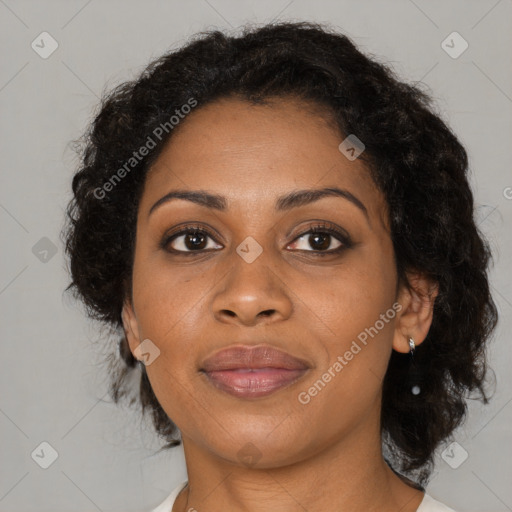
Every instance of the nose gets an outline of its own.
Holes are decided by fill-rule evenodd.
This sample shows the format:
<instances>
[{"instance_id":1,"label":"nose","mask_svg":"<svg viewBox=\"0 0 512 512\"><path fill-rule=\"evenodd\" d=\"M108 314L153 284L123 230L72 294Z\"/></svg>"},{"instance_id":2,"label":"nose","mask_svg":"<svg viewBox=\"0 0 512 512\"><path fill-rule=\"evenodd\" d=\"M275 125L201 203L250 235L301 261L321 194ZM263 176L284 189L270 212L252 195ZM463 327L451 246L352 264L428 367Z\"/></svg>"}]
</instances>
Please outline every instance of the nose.
<instances>
[{"instance_id":1,"label":"nose","mask_svg":"<svg viewBox=\"0 0 512 512\"><path fill-rule=\"evenodd\" d=\"M215 294L212 304L214 316L218 321L247 326L253 326L263 322L265 323L285 320L292 314L293 304L288 293L289 289L286 284L278 274L275 268L271 267L264 256L265 250L254 262L248 263L235 253L234 260L229 262L230 270L221 282L219 291Z\"/></svg>"}]
</instances>

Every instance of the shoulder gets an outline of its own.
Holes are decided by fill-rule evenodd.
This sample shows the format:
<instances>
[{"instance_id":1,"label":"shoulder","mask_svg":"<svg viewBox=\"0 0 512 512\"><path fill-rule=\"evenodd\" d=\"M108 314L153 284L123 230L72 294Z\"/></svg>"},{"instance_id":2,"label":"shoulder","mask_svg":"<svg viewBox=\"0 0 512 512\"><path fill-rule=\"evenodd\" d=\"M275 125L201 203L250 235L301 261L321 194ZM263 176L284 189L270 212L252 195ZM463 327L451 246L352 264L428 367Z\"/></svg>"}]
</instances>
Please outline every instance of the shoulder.
<instances>
[{"instance_id":1,"label":"shoulder","mask_svg":"<svg viewBox=\"0 0 512 512\"><path fill-rule=\"evenodd\" d=\"M418 512L455 512L453 509L436 500L429 495L425 493L424 497L417 511Z\"/></svg>"},{"instance_id":2,"label":"shoulder","mask_svg":"<svg viewBox=\"0 0 512 512\"><path fill-rule=\"evenodd\" d=\"M184 481L179 484L169 495L165 500L156 507L149 512L172 512L172 508L178 495L185 486L187 485L188 481Z\"/></svg>"}]
</instances>

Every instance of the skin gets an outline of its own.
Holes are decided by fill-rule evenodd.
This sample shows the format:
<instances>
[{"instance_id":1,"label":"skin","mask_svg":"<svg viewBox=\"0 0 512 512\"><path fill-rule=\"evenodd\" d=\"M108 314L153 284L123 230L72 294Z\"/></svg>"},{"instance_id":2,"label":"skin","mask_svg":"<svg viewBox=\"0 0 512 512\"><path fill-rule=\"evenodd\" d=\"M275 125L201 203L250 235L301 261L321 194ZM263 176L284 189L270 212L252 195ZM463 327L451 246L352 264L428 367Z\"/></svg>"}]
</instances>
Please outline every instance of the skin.
<instances>
[{"instance_id":1,"label":"skin","mask_svg":"<svg viewBox=\"0 0 512 512\"><path fill-rule=\"evenodd\" d=\"M392 350L408 353L410 335L418 346L427 337L437 288L420 274L410 274L412 290L398 284L385 199L375 186L362 160L349 161L337 148L344 137L314 108L291 98L257 106L231 97L198 108L186 117L149 172L138 211L132 295L123 308L124 327L132 354L143 340L150 339L161 353L145 368L158 401L182 432L189 484L180 494L172 511L283 511L319 511L330 510L416 512L424 494L408 485L389 469L382 456L379 426L382 382ZM309 362L312 368L297 382L266 397L248 401L215 389L198 370L202 361L214 352L237 343L250 345L269 344ZM352 341L398 301L402 308L307 405L299 402L298 393L308 390L351 345ZM339 197L329 197L279 213L273 209L277 197L295 190L337 187L348 190L366 206L368 217L350 201ZM183 223L192 223L211 232L204 250L193 254L183 235L171 243L174 249L188 251L187 255L170 253L158 246L166 233ZM201 190L226 196L227 210L219 211L181 199L166 202L148 215L151 206L168 192L178 189ZM332 236L320 250L305 232L320 221L328 222L347 231L353 243L341 253L315 257L315 251L336 249L342 243ZM264 250L256 260L248 264L235 250L250 235ZM251 465L238 458L249 442L256 447L260 458Z\"/></svg>"}]
</instances>

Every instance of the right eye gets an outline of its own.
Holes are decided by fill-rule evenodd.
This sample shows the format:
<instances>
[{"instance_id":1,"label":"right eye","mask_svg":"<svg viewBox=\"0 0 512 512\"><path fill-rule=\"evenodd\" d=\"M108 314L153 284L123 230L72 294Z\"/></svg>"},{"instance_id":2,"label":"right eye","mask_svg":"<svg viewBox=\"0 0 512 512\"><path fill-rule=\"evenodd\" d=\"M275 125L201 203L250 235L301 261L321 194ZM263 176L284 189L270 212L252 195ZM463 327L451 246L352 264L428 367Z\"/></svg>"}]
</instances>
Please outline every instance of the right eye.
<instances>
[{"instance_id":1,"label":"right eye","mask_svg":"<svg viewBox=\"0 0 512 512\"><path fill-rule=\"evenodd\" d=\"M162 247L169 252L173 253L200 253L203 251L209 251L213 249L218 249L223 247L219 244L215 245L216 243L212 235L207 231L196 226L188 226L173 234L166 236L162 242ZM209 238L213 243L208 243Z\"/></svg>"}]
</instances>

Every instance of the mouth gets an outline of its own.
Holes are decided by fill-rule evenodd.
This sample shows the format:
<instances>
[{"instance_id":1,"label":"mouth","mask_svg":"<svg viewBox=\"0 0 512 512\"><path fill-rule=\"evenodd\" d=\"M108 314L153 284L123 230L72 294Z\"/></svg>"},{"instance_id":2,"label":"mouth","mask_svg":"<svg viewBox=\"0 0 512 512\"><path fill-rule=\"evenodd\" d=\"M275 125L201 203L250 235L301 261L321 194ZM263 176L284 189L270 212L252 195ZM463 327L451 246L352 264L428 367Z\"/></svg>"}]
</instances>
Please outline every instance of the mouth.
<instances>
[{"instance_id":1,"label":"mouth","mask_svg":"<svg viewBox=\"0 0 512 512\"><path fill-rule=\"evenodd\" d=\"M217 389L236 397L248 399L267 396L293 384L306 374L311 368L307 362L282 351L266 345L251 347L239 345L222 351L204 361L200 370L207 377L207 381Z\"/></svg>"},{"instance_id":2,"label":"mouth","mask_svg":"<svg viewBox=\"0 0 512 512\"><path fill-rule=\"evenodd\" d=\"M208 379L216 388L233 396L244 398L256 398L269 395L291 384L296 381L305 374L308 370L289 370L278 368L260 368L258 369L241 369L205 372Z\"/></svg>"}]
</instances>

